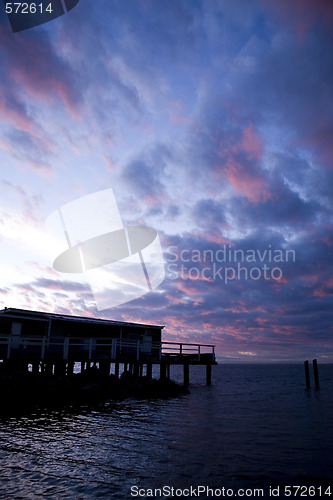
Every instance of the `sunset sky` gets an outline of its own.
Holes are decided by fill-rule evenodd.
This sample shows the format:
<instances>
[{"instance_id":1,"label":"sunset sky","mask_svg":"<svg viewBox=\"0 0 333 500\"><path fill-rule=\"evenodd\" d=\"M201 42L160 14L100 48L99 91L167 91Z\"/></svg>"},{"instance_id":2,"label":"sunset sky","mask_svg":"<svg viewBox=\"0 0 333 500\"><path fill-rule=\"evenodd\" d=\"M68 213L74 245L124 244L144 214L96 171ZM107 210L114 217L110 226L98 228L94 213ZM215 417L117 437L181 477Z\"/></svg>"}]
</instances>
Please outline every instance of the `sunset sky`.
<instances>
[{"instance_id":1,"label":"sunset sky","mask_svg":"<svg viewBox=\"0 0 333 500\"><path fill-rule=\"evenodd\" d=\"M333 2L329 0L81 0L73 10L46 24L13 34L2 2L0 15L0 307L12 307L165 325L164 340L215 344L218 360L232 362L287 362L318 358L319 362L333 362L333 290L332 257L333 235ZM86 276L56 272L51 265L57 256L44 224L50 213L72 200L112 187L124 225L150 226L158 232L164 255L166 278L154 291L120 306L98 311Z\"/></svg>"}]
</instances>

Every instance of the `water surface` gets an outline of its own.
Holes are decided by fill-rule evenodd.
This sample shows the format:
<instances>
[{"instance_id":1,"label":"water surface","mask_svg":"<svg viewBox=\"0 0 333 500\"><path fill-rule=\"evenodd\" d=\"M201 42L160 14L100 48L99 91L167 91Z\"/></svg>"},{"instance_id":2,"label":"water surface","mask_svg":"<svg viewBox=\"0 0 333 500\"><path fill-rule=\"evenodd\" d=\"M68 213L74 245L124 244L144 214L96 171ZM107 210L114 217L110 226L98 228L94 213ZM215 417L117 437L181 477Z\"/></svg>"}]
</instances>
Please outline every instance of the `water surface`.
<instances>
[{"instance_id":1,"label":"water surface","mask_svg":"<svg viewBox=\"0 0 333 500\"><path fill-rule=\"evenodd\" d=\"M146 489L169 485L180 489L204 484L214 488L228 487L237 488L269 487L269 485L302 484L325 485L332 484L333 454L333 365L319 365L321 389L305 390L303 365L220 365L213 368L212 387L204 386L205 374L203 367L192 367L190 377L193 383L190 395L168 400L140 401L133 399L120 402L109 402L99 407L68 408L61 411L37 410L24 415L2 417L0 435L0 497L8 499L46 498L91 499L95 498L130 499L131 486L136 485ZM171 372L172 378L181 380L181 372L178 367Z\"/></svg>"}]
</instances>

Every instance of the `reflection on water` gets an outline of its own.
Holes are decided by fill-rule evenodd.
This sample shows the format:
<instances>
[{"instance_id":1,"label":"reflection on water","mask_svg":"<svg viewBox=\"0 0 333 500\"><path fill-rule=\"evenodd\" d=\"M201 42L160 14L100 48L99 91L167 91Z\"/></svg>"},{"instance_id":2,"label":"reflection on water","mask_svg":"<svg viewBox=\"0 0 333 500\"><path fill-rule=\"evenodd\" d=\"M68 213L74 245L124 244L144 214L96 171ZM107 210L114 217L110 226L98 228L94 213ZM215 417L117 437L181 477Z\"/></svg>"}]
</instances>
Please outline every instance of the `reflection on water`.
<instances>
[{"instance_id":1,"label":"reflection on water","mask_svg":"<svg viewBox=\"0 0 333 500\"><path fill-rule=\"evenodd\" d=\"M213 368L213 384L210 388L200 383L191 387L191 395L175 399L156 401L143 401L131 400L107 403L98 408L83 407L47 412L43 410L20 416L2 418L0 436L1 481L0 498L68 498L83 499L102 498L129 499L131 485L150 488L166 485L185 488L191 485L206 484L210 486L254 487L275 484L328 484L333 470L333 425L331 416L333 408L333 366L320 366L321 390L304 391L303 366L236 366L226 365ZM203 382L205 373L198 368L191 371L191 380ZM181 372L173 371L173 378L181 378Z\"/></svg>"}]
</instances>

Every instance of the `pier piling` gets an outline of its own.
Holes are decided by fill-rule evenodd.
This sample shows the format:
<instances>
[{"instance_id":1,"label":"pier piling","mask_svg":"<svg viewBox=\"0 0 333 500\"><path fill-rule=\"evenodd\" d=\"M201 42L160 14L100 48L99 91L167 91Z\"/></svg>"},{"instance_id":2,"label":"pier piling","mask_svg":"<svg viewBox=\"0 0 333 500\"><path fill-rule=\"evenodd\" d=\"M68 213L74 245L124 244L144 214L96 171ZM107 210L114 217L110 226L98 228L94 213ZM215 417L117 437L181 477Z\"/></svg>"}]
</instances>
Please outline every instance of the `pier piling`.
<instances>
[{"instance_id":1,"label":"pier piling","mask_svg":"<svg viewBox=\"0 0 333 500\"><path fill-rule=\"evenodd\" d=\"M319 379L318 368L317 359L314 359L313 362L313 369L315 382L315 386L318 390L319 386Z\"/></svg>"},{"instance_id":2,"label":"pier piling","mask_svg":"<svg viewBox=\"0 0 333 500\"><path fill-rule=\"evenodd\" d=\"M66 370L66 374L68 377L72 377L74 373L74 361L70 361L67 363Z\"/></svg>"},{"instance_id":3,"label":"pier piling","mask_svg":"<svg viewBox=\"0 0 333 500\"><path fill-rule=\"evenodd\" d=\"M138 362L134 362L136 363L133 363L132 368L132 374L136 377L138 377L139 376L140 366Z\"/></svg>"},{"instance_id":4,"label":"pier piling","mask_svg":"<svg viewBox=\"0 0 333 500\"><path fill-rule=\"evenodd\" d=\"M310 378L309 363L307 359L304 363L305 372L306 386L309 389L311 386L310 382Z\"/></svg>"},{"instance_id":5,"label":"pier piling","mask_svg":"<svg viewBox=\"0 0 333 500\"><path fill-rule=\"evenodd\" d=\"M166 363L162 362L160 364L160 379L166 379Z\"/></svg>"}]
</instances>

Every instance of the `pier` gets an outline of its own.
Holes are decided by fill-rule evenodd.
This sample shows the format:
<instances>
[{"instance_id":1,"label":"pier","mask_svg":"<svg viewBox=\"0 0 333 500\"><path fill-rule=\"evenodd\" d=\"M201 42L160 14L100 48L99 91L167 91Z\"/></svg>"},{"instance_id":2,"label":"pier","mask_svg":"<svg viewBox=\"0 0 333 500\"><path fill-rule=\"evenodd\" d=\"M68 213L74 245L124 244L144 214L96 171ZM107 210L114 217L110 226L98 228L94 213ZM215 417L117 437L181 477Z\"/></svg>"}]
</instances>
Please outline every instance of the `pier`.
<instances>
[{"instance_id":1,"label":"pier","mask_svg":"<svg viewBox=\"0 0 333 500\"><path fill-rule=\"evenodd\" d=\"M30 370L35 373L53 374L58 376L71 377L78 367L82 373L94 367L102 374L119 376L120 370L139 376L152 377L153 365L159 365L160 379L170 379L170 365L183 365L184 385L188 387L190 380L190 365L206 365L206 384L211 385L212 365L216 365L215 345L163 341L161 337L162 326L120 322L110 320L54 314L13 309L5 309L0 312L0 364L7 370Z\"/></svg>"}]
</instances>

